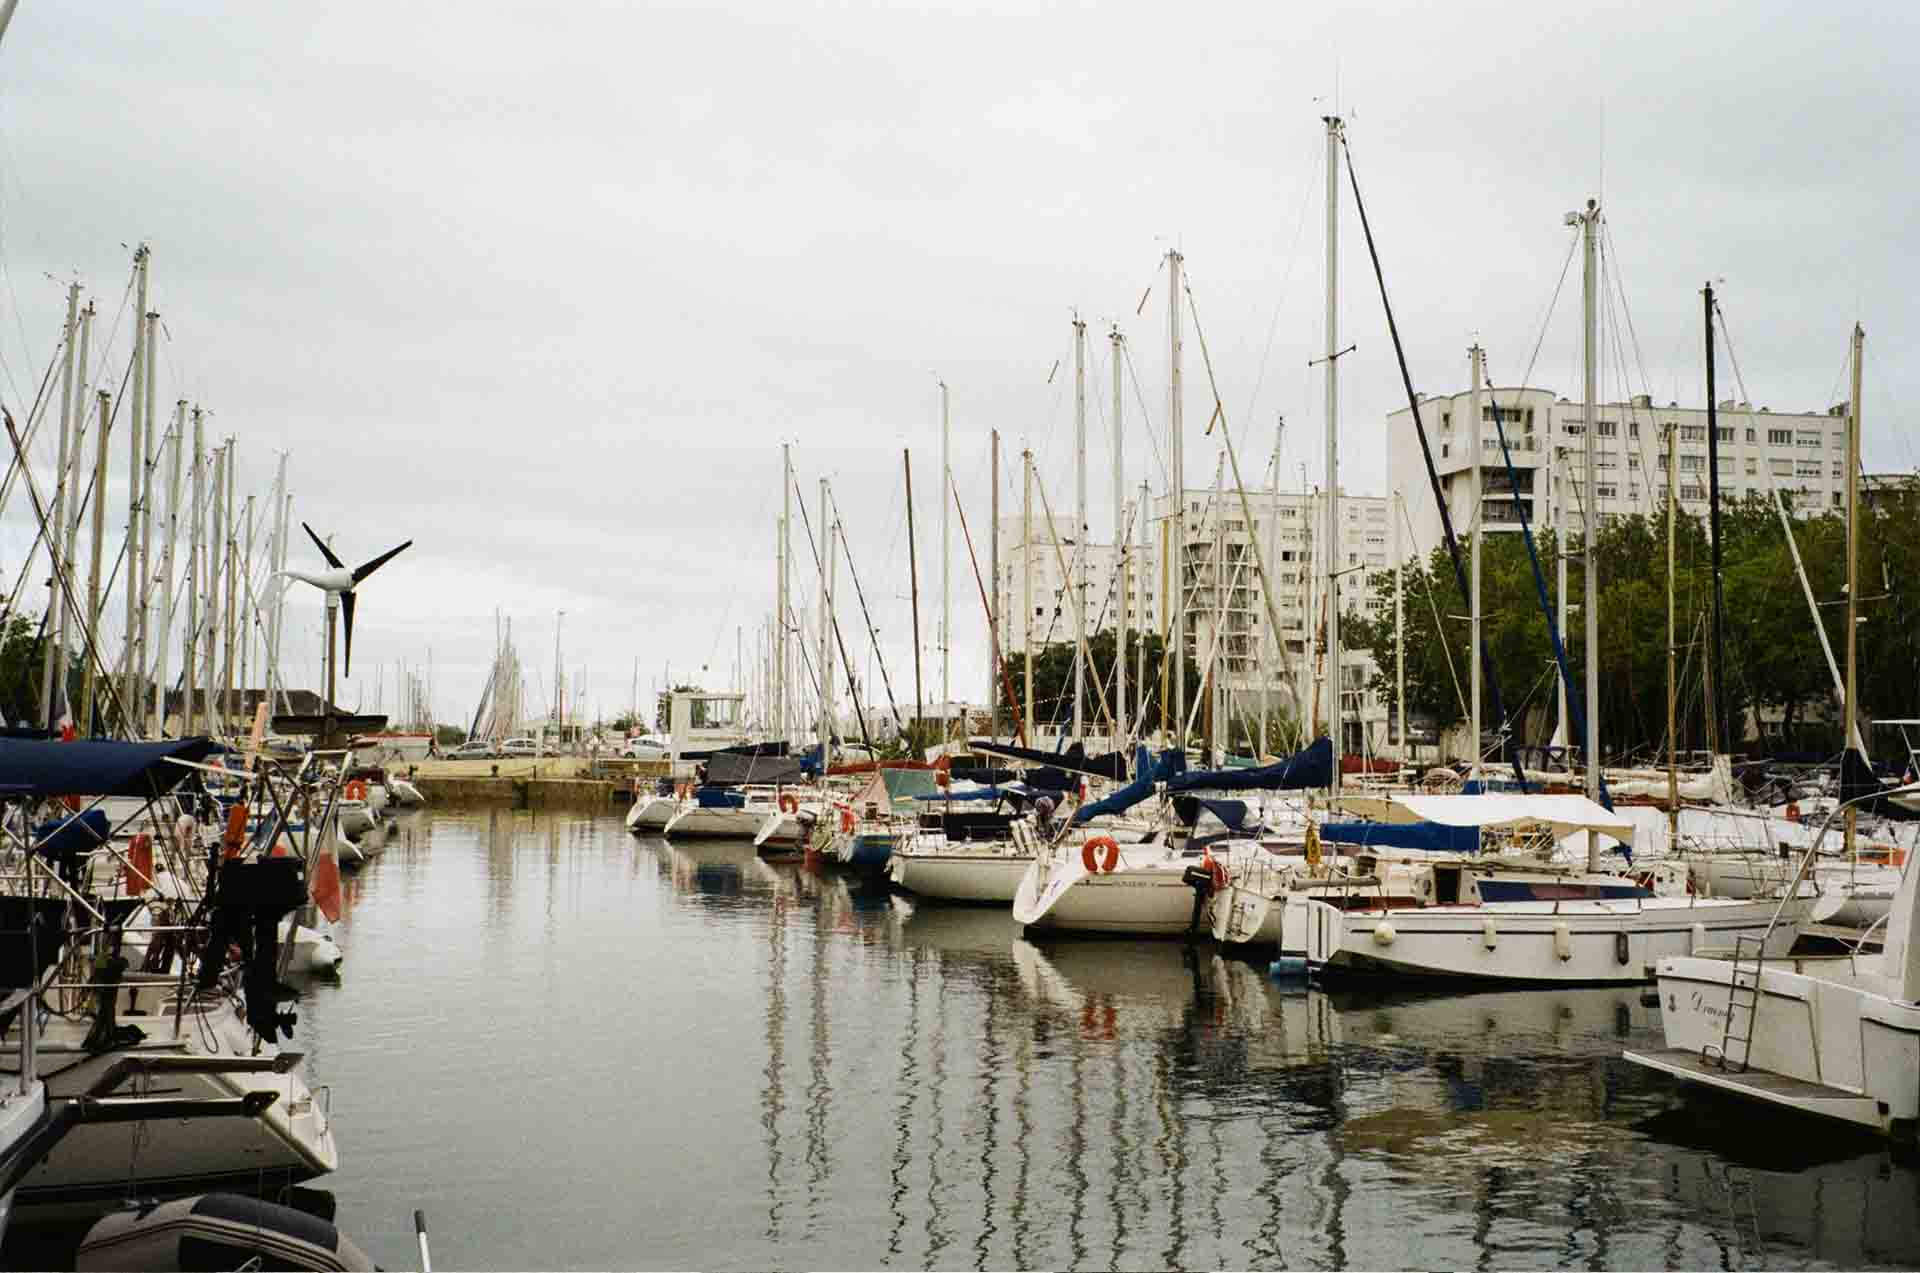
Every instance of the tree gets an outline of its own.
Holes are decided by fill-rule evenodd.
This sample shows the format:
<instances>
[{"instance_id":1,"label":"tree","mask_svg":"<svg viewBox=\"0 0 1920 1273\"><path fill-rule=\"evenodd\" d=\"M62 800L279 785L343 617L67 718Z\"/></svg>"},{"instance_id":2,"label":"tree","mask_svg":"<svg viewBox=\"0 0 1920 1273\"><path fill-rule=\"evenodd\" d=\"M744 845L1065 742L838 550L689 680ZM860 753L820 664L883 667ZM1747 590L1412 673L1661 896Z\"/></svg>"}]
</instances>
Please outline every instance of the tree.
<instances>
[{"instance_id":1,"label":"tree","mask_svg":"<svg viewBox=\"0 0 1920 1273\"><path fill-rule=\"evenodd\" d=\"M1072 721L1075 643L1067 642L1037 646L1033 657L1034 717L1037 725L1068 726ZM1159 729L1161 680L1164 646L1158 634L1130 634L1128 646L1128 711L1142 734ZM1114 705L1114 660L1117 637L1111 629L1088 638L1089 669L1083 701L1083 716L1092 731L1110 732L1100 710L1102 691L1110 710ZM1026 696L1024 658L1016 654L1008 658L1008 669L1016 695L1023 704ZM1184 659L1188 707L1200 700L1201 677L1192 657ZM1144 646L1147 674L1144 701L1134 681L1141 646ZM1095 690L1096 680L1104 690ZM1169 679L1169 696L1174 687Z\"/></svg>"}]
</instances>

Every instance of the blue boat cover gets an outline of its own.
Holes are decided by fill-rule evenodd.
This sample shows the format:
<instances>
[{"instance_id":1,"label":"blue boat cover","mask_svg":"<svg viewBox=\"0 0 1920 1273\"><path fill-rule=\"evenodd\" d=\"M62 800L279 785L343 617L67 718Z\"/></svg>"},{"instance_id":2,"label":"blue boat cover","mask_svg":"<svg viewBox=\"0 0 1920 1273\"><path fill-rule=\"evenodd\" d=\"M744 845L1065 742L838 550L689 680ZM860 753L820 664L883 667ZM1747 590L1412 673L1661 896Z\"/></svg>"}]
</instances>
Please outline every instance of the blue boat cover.
<instances>
[{"instance_id":1,"label":"blue boat cover","mask_svg":"<svg viewBox=\"0 0 1920 1273\"><path fill-rule=\"evenodd\" d=\"M1226 791L1237 790L1285 790L1329 787L1332 777L1333 759L1330 739L1323 737L1293 756L1271 765L1256 768L1190 771L1168 781L1168 794L1202 789Z\"/></svg>"},{"instance_id":2,"label":"blue boat cover","mask_svg":"<svg viewBox=\"0 0 1920 1273\"><path fill-rule=\"evenodd\" d=\"M1474 853L1479 849L1479 828L1475 826L1453 826L1427 821L1400 824L1376 822L1323 823L1317 828L1321 841L1374 847Z\"/></svg>"},{"instance_id":3,"label":"blue boat cover","mask_svg":"<svg viewBox=\"0 0 1920 1273\"><path fill-rule=\"evenodd\" d=\"M217 750L212 740L200 737L160 742L127 742L100 740L61 742L0 738L0 796L100 796L155 797L172 789L192 771L169 762L170 758L199 763Z\"/></svg>"},{"instance_id":4,"label":"blue boat cover","mask_svg":"<svg viewBox=\"0 0 1920 1273\"><path fill-rule=\"evenodd\" d=\"M1151 796L1158 782L1170 782L1183 771L1185 762L1184 752L1177 748L1169 749L1155 759L1144 745L1136 748L1136 779L1098 801L1081 806L1073 816L1072 825L1080 825L1097 816L1121 813Z\"/></svg>"},{"instance_id":5,"label":"blue boat cover","mask_svg":"<svg viewBox=\"0 0 1920 1273\"><path fill-rule=\"evenodd\" d=\"M745 795L722 787L710 787L704 786L696 789L694 793L697 807L704 808L745 808Z\"/></svg>"},{"instance_id":6,"label":"blue boat cover","mask_svg":"<svg viewBox=\"0 0 1920 1273\"><path fill-rule=\"evenodd\" d=\"M1191 828L1197 825L1201 814L1209 813L1231 832L1247 832L1251 830L1246 821L1248 810L1246 802L1239 800L1226 800L1204 799L1188 796L1175 800L1175 809L1183 824Z\"/></svg>"},{"instance_id":7,"label":"blue boat cover","mask_svg":"<svg viewBox=\"0 0 1920 1273\"><path fill-rule=\"evenodd\" d=\"M110 840L110 822L104 810L90 809L61 820L42 824L33 828L34 846L37 851L52 858L88 853Z\"/></svg>"},{"instance_id":8,"label":"blue boat cover","mask_svg":"<svg viewBox=\"0 0 1920 1273\"><path fill-rule=\"evenodd\" d=\"M1000 787L996 786L976 790L957 792L943 791L932 794L915 794L911 798L921 801L935 803L990 800L997 800L1011 793Z\"/></svg>"}]
</instances>

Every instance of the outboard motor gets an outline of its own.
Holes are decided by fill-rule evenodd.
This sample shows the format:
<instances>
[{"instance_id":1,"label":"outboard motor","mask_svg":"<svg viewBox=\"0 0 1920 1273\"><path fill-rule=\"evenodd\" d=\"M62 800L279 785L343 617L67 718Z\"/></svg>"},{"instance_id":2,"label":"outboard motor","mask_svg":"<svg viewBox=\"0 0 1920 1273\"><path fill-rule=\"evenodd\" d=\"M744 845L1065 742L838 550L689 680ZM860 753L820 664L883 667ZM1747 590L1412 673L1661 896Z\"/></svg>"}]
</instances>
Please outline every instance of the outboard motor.
<instances>
[{"instance_id":1,"label":"outboard motor","mask_svg":"<svg viewBox=\"0 0 1920 1273\"><path fill-rule=\"evenodd\" d=\"M201 958L198 989L211 991L222 972L230 945L239 949L245 969L243 984L248 1025L264 1040L276 1043L282 1030L290 1038L296 1015L278 1012L278 1001L295 997L296 992L278 982L278 927L282 918L308 901L301 860L284 856L253 861L227 860L221 864L212 897L213 916L208 944Z\"/></svg>"}]
</instances>

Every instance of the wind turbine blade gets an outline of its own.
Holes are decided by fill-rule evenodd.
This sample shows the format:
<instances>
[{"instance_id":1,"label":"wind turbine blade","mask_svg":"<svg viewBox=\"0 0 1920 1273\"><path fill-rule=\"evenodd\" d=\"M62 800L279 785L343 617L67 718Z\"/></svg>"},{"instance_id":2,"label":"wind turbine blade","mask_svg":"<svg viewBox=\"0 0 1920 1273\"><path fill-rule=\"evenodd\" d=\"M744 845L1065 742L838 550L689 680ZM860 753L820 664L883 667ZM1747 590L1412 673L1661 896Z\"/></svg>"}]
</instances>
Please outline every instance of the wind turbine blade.
<instances>
[{"instance_id":1,"label":"wind turbine blade","mask_svg":"<svg viewBox=\"0 0 1920 1273\"><path fill-rule=\"evenodd\" d=\"M355 593L349 590L340 594L342 611L344 658L343 678L350 675L353 622L355 607Z\"/></svg>"},{"instance_id":2,"label":"wind turbine blade","mask_svg":"<svg viewBox=\"0 0 1920 1273\"><path fill-rule=\"evenodd\" d=\"M336 569L344 568L343 563L330 548L313 530L308 524L303 521L302 526L316 545L329 565Z\"/></svg>"},{"instance_id":3,"label":"wind turbine blade","mask_svg":"<svg viewBox=\"0 0 1920 1273\"><path fill-rule=\"evenodd\" d=\"M352 573L353 580L356 585L372 573L379 567L412 545L410 540L355 569Z\"/></svg>"}]
</instances>

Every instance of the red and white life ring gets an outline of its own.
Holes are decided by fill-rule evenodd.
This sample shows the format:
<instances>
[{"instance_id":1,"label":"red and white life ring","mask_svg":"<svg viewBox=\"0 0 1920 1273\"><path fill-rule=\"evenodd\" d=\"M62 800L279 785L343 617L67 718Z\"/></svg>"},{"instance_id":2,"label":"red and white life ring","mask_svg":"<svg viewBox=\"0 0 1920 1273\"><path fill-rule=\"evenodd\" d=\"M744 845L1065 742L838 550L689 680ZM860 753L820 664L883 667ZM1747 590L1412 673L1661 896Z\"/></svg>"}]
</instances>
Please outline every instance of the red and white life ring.
<instances>
[{"instance_id":1,"label":"red and white life ring","mask_svg":"<svg viewBox=\"0 0 1920 1273\"><path fill-rule=\"evenodd\" d=\"M840 811L840 829L845 834L853 834L856 827L856 817L850 808L842 807Z\"/></svg>"},{"instance_id":2,"label":"red and white life ring","mask_svg":"<svg viewBox=\"0 0 1920 1273\"><path fill-rule=\"evenodd\" d=\"M1083 864L1088 873L1110 873L1117 868L1120 856L1119 844L1112 836L1100 835L1089 838L1082 846ZM1106 850L1103 859L1098 856L1101 849Z\"/></svg>"},{"instance_id":3,"label":"red and white life ring","mask_svg":"<svg viewBox=\"0 0 1920 1273\"><path fill-rule=\"evenodd\" d=\"M791 792L780 794L778 801L778 808L784 814L796 814L799 806L798 800Z\"/></svg>"},{"instance_id":4,"label":"red and white life ring","mask_svg":"<svg viewBox=\"0 0 1920 1273\"><path fill-rule=\"evenodd\" d=\"M1798 823L1801 819L1801 813L1800 808L1797 802L1791 802L1786 806L1785 815L1788 821Z\"/></svg>"}]
</instances>

